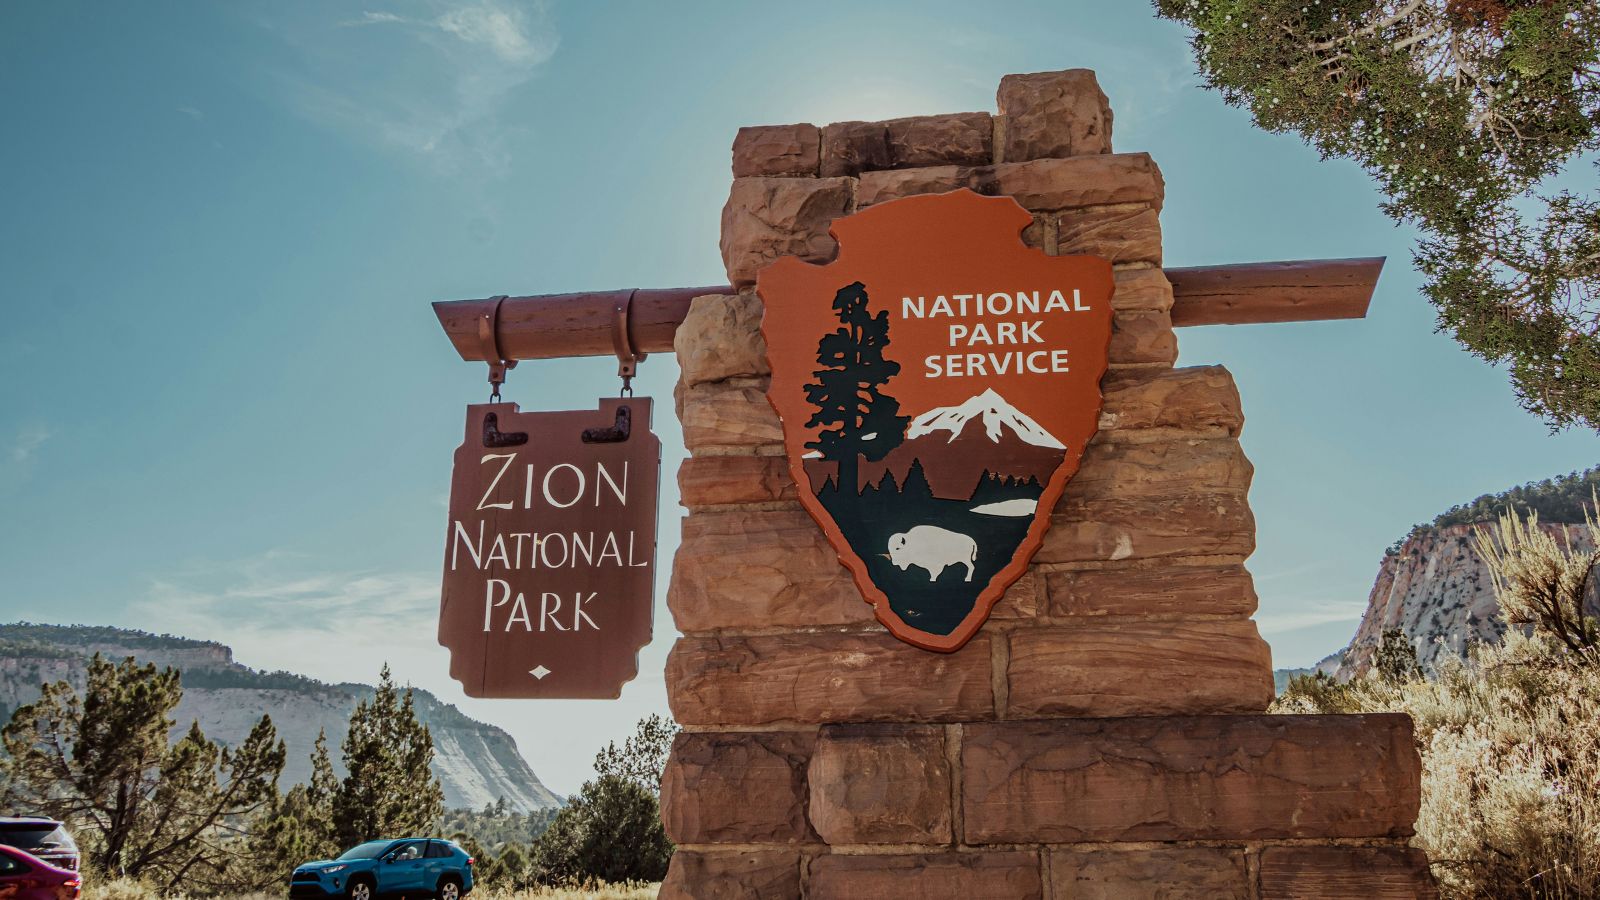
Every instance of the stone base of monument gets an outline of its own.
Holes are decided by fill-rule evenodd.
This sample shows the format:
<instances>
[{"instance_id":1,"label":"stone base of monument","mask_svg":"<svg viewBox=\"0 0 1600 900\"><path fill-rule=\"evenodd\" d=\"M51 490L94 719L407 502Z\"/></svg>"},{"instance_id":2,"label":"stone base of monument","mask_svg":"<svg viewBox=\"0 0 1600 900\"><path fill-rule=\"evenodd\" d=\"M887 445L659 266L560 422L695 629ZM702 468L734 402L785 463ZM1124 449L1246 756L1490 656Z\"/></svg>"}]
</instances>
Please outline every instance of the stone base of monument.
<instances>
[{"instance_id":1,"label":"stone base of monument","mask_svg":"<svg viewBox=\"0 0 1600 900\"><path fill-rule=\"evenodd\" d=\"M679 847L662 897L729 898L1097 898L1414 897L1430 895L1426 856L1405 844L1417 811L1418 761L1409 720L1402 716L1277 716L1257 715L1035 720L942 725L850 724L799 731L691 732L678 740L664 785L665 824Z\"/></svg>"},{"instance_id":2,"label":"stone base of monument","mask_svg":"<svg viewBox=\"0 0 1600 900\"><path fill-rule=\"evenodd\" d=\"M1245 561L1256 544L1247 495L1252 469L1237 440L1244 420L1233 379L1223 367L1176 369L1171 287L1161 269L1162 176L1148 155L1111 153L1111 111L1091 72L1079 70L1004 78L997 113L742 129L734 146L734 184L723 214L722 251L736 295L698 297L675 338L682 375L675 397L689 455L679 474L685 517L668 600L680 632L665 673L672 711L682 726L663 781L663 821L677 848L661 897L678 898L1389 898L1434 896L1426 855L1408 845L1419 804L1420 764L1406 716L1266 716L1272 694L1271 657L1251 618L1258 603ZM1023 240L1047 253L1100 255L1115 264L1114 328L1099 431L1059 504L1029 571L996 606L983 630L957 653L927 653L887 635L798 497L767 390L755 272L784 254L822 263L837 252L828 223L878 201L959 188L1012 196L1035 216Z\"/></svg>"}]
</instances>

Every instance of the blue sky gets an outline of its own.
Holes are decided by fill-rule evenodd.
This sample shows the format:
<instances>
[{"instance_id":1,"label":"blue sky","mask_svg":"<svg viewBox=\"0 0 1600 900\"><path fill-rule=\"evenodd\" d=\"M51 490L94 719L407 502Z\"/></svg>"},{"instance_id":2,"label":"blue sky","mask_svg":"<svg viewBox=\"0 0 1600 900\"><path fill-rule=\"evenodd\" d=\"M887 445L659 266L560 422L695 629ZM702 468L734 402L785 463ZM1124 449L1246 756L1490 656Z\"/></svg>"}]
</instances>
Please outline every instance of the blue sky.
<instances>
[{"instance_id":1,"label":"blue sky","mask_svg":"<svg viewBox=\"0 0 1600 900\"><path fill-rule=\"evenodd\" d=\"M432 299L723 282L716 241L732 136L740 125L988 110L1004 73L1094 67L1114 106L1117 149L1151 151L1167 178L1166 264L1388 255L1371 316L1364 321L1181 330L1181 364L1227 364L1244 396L1260 548L1250 563L1263 601L1258 620L1279 665L1306 665L1346 642L1365 603L1383 548L1419 521L1482 493L1594 464L1600 444L1592 433L1554 434L1518 409L1504 377L1438 334L1408 261L1412 234L1381 216L1369 179L1349 163L1321 161L1294 137L1265 135L1197 83L1183 32L1139 3L1068 2L964 3L532 3L513 0L97 4L57 1L0 8L0 180L0 619L125 625L231 643L243 663L333 679L372 680L380 664L514 733L537 772L559 791L576 790L598 746L665 704L660 667L674 634L663 604L640 677L617 703L465 701L434 638L445 494L465 403L484 399L483 368L457 360L427 306ZM514 372L506 396L532 408L580 408L615 388L612 363L583 360L525 364ZM663 509L673 510L681 438L665 404L677 373L670 357L645 362L639 391L662 399ZM669 515L661 524L663 584L678 530Z\"/></svg>"}]
</instances>

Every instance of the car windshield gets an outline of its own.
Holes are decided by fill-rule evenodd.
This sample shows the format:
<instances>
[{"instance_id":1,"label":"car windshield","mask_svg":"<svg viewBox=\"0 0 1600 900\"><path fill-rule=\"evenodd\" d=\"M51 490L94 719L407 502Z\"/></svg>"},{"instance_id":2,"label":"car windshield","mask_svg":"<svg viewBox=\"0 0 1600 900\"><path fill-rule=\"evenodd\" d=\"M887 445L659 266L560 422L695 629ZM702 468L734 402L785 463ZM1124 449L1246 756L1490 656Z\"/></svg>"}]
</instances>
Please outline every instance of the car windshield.
<instances>
[{"instance_id":1,"label":"car windshield","mask_svg":"<svg viewBox=\"0 0 1600 900\"><path fill-rule=\"evenodd\" d=\"M0 827L0 843L29 847L39 847L47 844L64 845L68 840L58 827L52 824L16 824Z\"/></svg>"},{"instance_id":2,"label":"car windshield","mask_svg":"<svg viewBox=\"0 0 1600 900\"><path fill-rule=\"evenodd\" d=\"M373 841L356 846L337 857L341 860L372 859L377 857L392 845L393 841Z\"/></svg>"}]
</instances>

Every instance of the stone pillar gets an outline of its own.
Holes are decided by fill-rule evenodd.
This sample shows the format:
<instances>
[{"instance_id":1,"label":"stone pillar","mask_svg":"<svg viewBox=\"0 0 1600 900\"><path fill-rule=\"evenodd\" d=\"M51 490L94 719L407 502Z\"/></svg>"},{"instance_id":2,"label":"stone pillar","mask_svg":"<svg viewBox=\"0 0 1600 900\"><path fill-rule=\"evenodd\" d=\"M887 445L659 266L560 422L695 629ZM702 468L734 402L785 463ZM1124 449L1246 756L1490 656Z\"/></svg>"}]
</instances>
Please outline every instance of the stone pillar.
<instances>
[{"instance_id":1,"label":"stone pillar","mask_svg":"<svg viewBox=\"0 0 1600 900\"><path fill-rule=\"evenodd\" d=\"M1273 683L1269 653L1251 618L1258 602L1244 561L1254 548L1254 523L1246 497L1253 469L1237 442L1243 419L1235 383L1223 367L1177 368L1171 288L1161 269L1162 176L1148 154L1111 152L1112 111L1089 70L1007 76L999 88L999 111L864 122L742 128L733 144L733 187L723 213L721 247L735 295L698 297L676 338L682 376L675 395L690 456L678 474L686 516L668 601L681 632L665 673L673 714L682 727L663 781L663 819L677 847L662 898L1219 898L1432 896L1424 855L1406 845L1418 810L1420 765L1406 716L1267 716ZM1068 487L1033 564L966 648L950 655L921 651L887 635L797 498L767 389L755 272L783 254L824 263L836 253L829 222L877 202L960 187L1014 197L1036 217L1025 239L1051 254L1090 253L1111 259L1116 270L1115 321L1100 430Z\"/></svg>"}]
</instances>

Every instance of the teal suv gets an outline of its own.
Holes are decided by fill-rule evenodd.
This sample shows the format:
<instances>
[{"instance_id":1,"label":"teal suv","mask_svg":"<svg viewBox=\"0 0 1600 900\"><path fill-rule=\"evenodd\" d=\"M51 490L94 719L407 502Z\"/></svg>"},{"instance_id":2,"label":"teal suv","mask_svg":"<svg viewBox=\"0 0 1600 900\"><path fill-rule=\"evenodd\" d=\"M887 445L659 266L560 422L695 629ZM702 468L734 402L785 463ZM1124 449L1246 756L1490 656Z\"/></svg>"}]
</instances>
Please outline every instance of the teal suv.
<instances>
[{"instance_id":1,"label":"teal suv","mask_svg":"<svg viewBox=\"0 0 1600 900\"><path fill-rule=\"evenodd\" d=\"M352 900L374 900L378 897L434 897L440 900L460 900L473 886L473 858L453 842L436 839L409 838L366 842L352 848L334 860L309 862L296 868L291 878L289 896L293 898L348 898Z\"/></svg>"}]
</instances>

